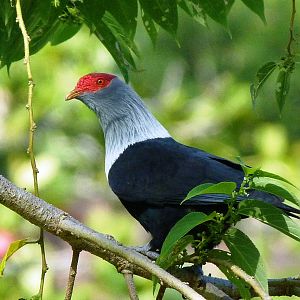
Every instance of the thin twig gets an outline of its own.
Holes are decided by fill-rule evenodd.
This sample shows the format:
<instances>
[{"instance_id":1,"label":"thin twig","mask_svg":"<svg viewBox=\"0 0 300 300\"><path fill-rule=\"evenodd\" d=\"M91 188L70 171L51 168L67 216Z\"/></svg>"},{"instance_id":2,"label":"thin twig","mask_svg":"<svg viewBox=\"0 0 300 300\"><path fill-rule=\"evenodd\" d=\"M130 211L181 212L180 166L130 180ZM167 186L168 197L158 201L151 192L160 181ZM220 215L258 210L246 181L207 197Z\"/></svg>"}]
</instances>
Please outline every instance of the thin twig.
<instances>
[{"instance_id":1,"label":"thin twig","mask_svg":"<svg viewBox=\"0 0 300 300\"><path fill-rule=\"evenodd\" d=\"M78 262L79 258L80 250L76 249L73 248L72 260L71 263L69 273L68 281L66 291L65 300L71 300L73 292L74 284L77 273Z\"/></svg>"},{"instance_id":2,"label":"thin twig","mask_svg":"<svg viewBox=\"0 0 300 300\"><path fill-rule=\"evenodd\" d=\"M26 108L28 110L29 120L29 136L28 147L27 152L30 158L34 184L34 194L39 198L39 193L38 180L37 175L39 171L38 171L34 154L34 133L36 129L36 123L34 122L34 118L32 105L32 101L34 85L31 69L30 62L30 52L29 48L30 38L27 32L25 24L23 18L21 5L20 0L16 0L16 8L17 20L20 29L22 33L24 45L24 63L26 67L28 80L28 98ZM42 300L44 285L45 275L48 269L46 261L44 242L44 235L43 230L44 229L40 228L40 234L38 242L40 246L41 252L42 265L40 285L38 295Z\"/></svg>"},{"instance_id":3,"label":"thin twig","mask_svg":"<svg viewBox=\"0 0 300 300\"><path fill-rule=\"evenodd\" d=\"M139 299L137 293L135 285L133 278L133 272L125 269L121 271L123 275L128 288L129 295L131 300L137 300Z\"/></svg>"},{"instance_id":4,"label":"thin twig","mask_svg":"<svg viewBox=\"0 0 300 300\"><path fill-rule=\"evenodd\" d=\"M165 292L166 291L166 287L165 285L161 285L158 292L156 299L157 300L162 300Z\"/></svg>"},{"instance_id":5,"label":"thin twig","mask_svg":"<svg viewBox=\"0 0 300 300\"><path fill-rule=\"evenodd\" d=\"M287 47L287 51L289 56L293 56L294 55L292 49L292 45L295 40L294 33L294 23L296 12L296 0L292 0L292 11L291 15L289 31L290 35Z\"/></svg>"},{"instance_id":6,"label":"thin twig","mask_svg":"<svg viewBox=\"0 0 300 300\"><path fill-rule=\"evenodd\" d=\"M236 265L232 264L231 262L219 259L213 258L208 261L216 265L222 265L229 269L235 274L249 284L261 299L266 300L271 300L271 298L268 293L265 292L259 283L254 277L247 274L246 272Z\"/></svg>"}]
</instances>

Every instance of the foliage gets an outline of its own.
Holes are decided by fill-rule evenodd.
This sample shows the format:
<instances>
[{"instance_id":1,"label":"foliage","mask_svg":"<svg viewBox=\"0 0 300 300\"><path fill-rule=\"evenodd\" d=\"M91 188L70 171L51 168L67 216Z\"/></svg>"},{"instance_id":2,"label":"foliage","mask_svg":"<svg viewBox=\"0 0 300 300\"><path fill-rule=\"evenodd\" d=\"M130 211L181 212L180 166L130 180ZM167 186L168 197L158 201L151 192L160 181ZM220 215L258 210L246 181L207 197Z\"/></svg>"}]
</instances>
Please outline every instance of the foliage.
<instances>
[{"instance_id":1,"label":"foliage","mask_svg":"<svg viewBox=\"0 0 300 300\"><path fill-rule=\"evenodd\" d=\"M77 33L83 24L87 25L90 30L107 49L118 65L124 77L128 82L128 70L137 70L134 56L139 56L139 51L134 39L137 27L138 8L140 8L144 26L154 45L157 37L158 26L164 29L176 39L178 27L178 10L181 9L191 17L202 24L206 24L207 16L222 25L230 33L228 26L228 15L235 1L215 0L182 0L174 1L166 0L160 1L132 0L128 1L116 0L106 2L94 0L83 1L79 0L39 1L26 0L22 2L26 27L31 40L30 45L30 53L35 54L49 42L53 45L57 45L69 39ZM16 17L12 0L3 0L0 9L0 67L10 66L12 62L19 60L23 57L22 37L15 21ZM284 106L290 83L290 78L295 66L295 55L292 51L291 46L295 38L291 35L287 55L283 57L279 63L266 63L258 71L254 82L250 87L252 99L254 104L262 86L274 70L278 68L278 73L275 91L278 106L281 112ZM265 24L264 0L241 0L245 5L260 17ZM291 24L291 33L295 29Z\"/></svg>"},{"instance_id":2,"label":"foliage","mask_svg":"<svg viewBox=\"0 0 300 300\"><path fill-rule=\"evenodd\" d=\"M140 8L145 27L151 39L155 43L157 32L156 25L160 26L175 37L177 33L178 23L178 8L182 8L189 15L196 19L200 18L204 20L207 16L226 27L228 14L235 0L227 1L223 0L211 1L207 0L195 1L189 0L171 1L167 0L159 1L132 0L128 1L114 0L107 3L94 0L83 1L77 0L42 1L38 2L27 0L22 2L26 27L31 38L30 49L31 54L38 52L48 41L54 46L69 39L78 32L82 24L87 25L90 30L109 51L120 68L124 76L128 79L128 68L136 69L133 54L138 55L138 51L134 41L137 24L138 4ZM1 12L0 59L2 67L22 58L23 54L22 37L15 21L16 17L13 1L6 0L2 2ZM247 1L242 1L265 21L263 0ZM13 44L18 46L12 48Z\"/></svg>"},{"instance_id":3,"label":"foliage","mask_svg":"<svg viewBox=\"0 0 300 300\"><path fill-rule=\"evenodd\" d=\"M215 184L203 184L196 187L189 193L183 202L187 201L198 195L213 194L221 194L225 195L224 202L228 204L226 213L213 213L208 216L202 213L191 212L175 224L169 233L164 242L161 253L156 263L166 269L172 266L181 266L186 262L192 262L202 265L209 261L218 258L218 267L221 263L221 270L227 276L229 280L233 279L232 271L225 262L230 262L245 271L249 276L253 276L257 282L260 289L267 293L268 287L266 271L260 253L248 236L238 229L233 227L243 216L252 217L278 230L297 241L300 241L300 226L281 210L268 203L254 199L248 199L250 191L257 190L267 192L275 195L281 197L286 194L291 195L287 190L282 187L282 183L289 184L287 180L275 174L258 169L254 169L244 166L245 178L238 189L232 182L223 182ZM245 291L245 278L239 274L234 274L241 277L234 276L234 281L239 289L241 294L249 300L249 296ZM223 239L230 252L226 253L220 251L211 250L212 247L219 244ZM193 252L189 254L186 248L189 244L193 247ZM278 182L268 186L268 182L272 178ZM297 203L296 198L285 198L290 202ZM154 287L156 284L156 280L154 280ZM293 188L292 183L289 188ZM197 233L193 232L195 228ZM186 238L185 234L189 234Z\"/></svg>"}]
</instances>

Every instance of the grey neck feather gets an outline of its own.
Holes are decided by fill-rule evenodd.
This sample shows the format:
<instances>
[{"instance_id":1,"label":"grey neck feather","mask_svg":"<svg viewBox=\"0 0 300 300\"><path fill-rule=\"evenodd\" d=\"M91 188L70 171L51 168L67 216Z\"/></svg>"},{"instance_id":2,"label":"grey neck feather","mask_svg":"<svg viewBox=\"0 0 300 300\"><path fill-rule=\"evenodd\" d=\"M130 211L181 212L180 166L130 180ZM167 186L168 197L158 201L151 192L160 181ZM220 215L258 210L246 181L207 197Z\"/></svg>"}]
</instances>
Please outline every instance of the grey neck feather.
<instances>
[{"instance_id":1,"label":"grey neck feather","mask_svg":"<svg viewBox=\"0 0 300 300\"><path fill-rule=\"evenodd\" d=\"M85 104L95 111L99 118L105 137L105 171L107 178L110 169L113 164L124 151L128 147L138 142L144 141L150 139L171 137L168 132L150 112L137 94L126 84L117 78L114 78L109 87L93 94L86 94L80 98Z\"/></svg>"}]
</instances>

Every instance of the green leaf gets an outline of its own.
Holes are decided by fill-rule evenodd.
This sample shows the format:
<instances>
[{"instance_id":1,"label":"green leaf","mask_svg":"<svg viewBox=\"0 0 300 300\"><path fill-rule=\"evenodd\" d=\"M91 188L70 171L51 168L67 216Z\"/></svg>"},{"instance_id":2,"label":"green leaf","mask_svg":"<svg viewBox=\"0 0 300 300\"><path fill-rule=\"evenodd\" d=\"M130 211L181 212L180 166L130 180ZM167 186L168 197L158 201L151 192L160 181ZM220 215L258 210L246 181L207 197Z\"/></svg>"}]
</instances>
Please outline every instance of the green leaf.
<instances>
[{"instance_id":1,"label":"green leaf","mask_svg":"<svg viewBox=\"0 0 300 300\"><path fill-rule=\"evenodd\" d=\"M260 89L261 89L268 78L278 66L278 64L274 62L268 62L258 69L254 82L250 85L250 91L252 99L253 104L255 104L256 100L257 96L258 97Z\"/></svg>"},{"instance_id":2,"label":"green leaf","mask_svg":"<svg viewBox=\"0 0 300 300\"><path fill-rule=\"evenodd\" d=\"M21 1L24 23L26 24L26 28L31 40L30 43L30 54L32 55L38 51L49 42L52 36L61 25L61 21L59 17L63 12L63 6L55 7L52 5L52 1ZM11 1L5 0L0 2L0 47L0 67L6 66L10 66L12 62L22 59L24 56L24 50L23 37L16 21L16 13L14 7L10 7Z\"/></svg>"},{"instance_id":3,"label":"green leaf","mask_svg":"<svg viewBox=\"0 0 300 300\"><path fill-rule=\"evenodd\" d=\"M182 203L196 196L206 194L223 194L230 195L230 197L232 193L236 188L236 183L234 182L221 182L216 184L208 183L202 184L198 186L197 186L190 191L182 202Z\"/></svg>"},{"instance_id":4,"label":"green leaf","mask_svg":"<svg viewBox=\"0 0 300 300\"><path fill-rule=\"evenodd\" d=\"M170 253L174 247L177 241L197 226L203 223L211 220L216 216L216 212L214 212L209 215L199 212L192 212L188 214L187 214L174 225L168 234L162 246L161 250L160 255L157 260L157 262L158 262L162 261L164 257Z\"/></svg>"},{"instance_id":5,"label":"green leaf","mask_svg":"<svg viewBox=\"0 0 300 300\"><path fill-rule=\"evenodd\" d=\"M177 36L176 35L178 24L178 18L177 5L176 1L172 0L155 0L151 1L147 0L139 0L142 10L159 25L173 36Z\"/></svg>"},{"instance_id":6,"label":"green leaf","mask_svg":"<svg viewBox=\"0 0 300 300\"><path fill-rule=\"evenodd\" d=\"M219 23L225 27L226 29L228 28L227 23L227 16L234 2L234 0L213 0L215 1L207 0L198 0L199 5L203 8L204 12L215 21Z\"/></svg>"},{"instance_id":7,"label":"green leaf","mask_svg":"<svg viewBox=\"0 0 300 300\"><path fill-rule=\"evenodd\" d=\"M275 92L276 98L279 108L280 112L282 112L282 110L285 104L286 98L286 97L288 94L290 87L290 80L292 72L291 73L290 69L283 69L279 72L276 83L276 88Z\"/></svg>"},{"instance_id":8,"label":"green leaf","mask_svg":"<svg viewBox=\"0 0 300 300\"><path fill-rule=\"evenodd\" d=\"M262 0L242 0L243 3L261 18L261 19L266 25L266 20L264 12L264 1Z\"/></svg>"},{"instance_id":9,"label":"green leaf","mask_svg":"<svg viewBox=\"0 0 300 300\"><path fill-rule=\"evenodd\" d=\"M185 235L191 231L195 227L205 222L212 220L216 216L216 212L214 212L209 215L199 212L191 212L178 221L172 228L168 234L162 246L160 254L156 261L156 264L166 269L172 265L177 256L192 240L190 234L186 239ZM158 280L155 276L153 279L153 293L154 293ZM180 250L174 252L175 247Z\"/></svg>"},{"instance_id":10,"label":"green leaf","mask_svg":"<svg viewBox=\"0 0 300 300\"><path fill-rule=\"evenodd\" d=\"M3 276L3 274L6 264L7 260L18 250L25 245L26 245L28 240L26 239L22 239L24 240L18 240L11 243L6 252L0 264L0 276Z\"/></svg>"},{"instance_id":11,"label":"green leaf","mask_svg":"<svg viewBox=\"0 0 300 300\"><path fill-rule=\"evenodd\" d=\"M217 267L224 273L231 283L233 283L238 289L240 293L241 298L246 300L251 298L250 287L250 285L243 280L243 279L239 277L228 268L222 264L218 264ZM234 264L231 258L231 257L230 253L222 250L214 249L209 252L208 256L208 260L210 259L209 258L221 260L229 263Z\"/></svg>"},{"instance_id":12,"label":"green leaf","mask_svg":"<svg viewBox=\"0 0 300 300\"><path fill-rule=\"evenodd\" d=\"M248 236L241 231L236 228L230 228L224 236L224 241L229 249L231 253L231 258L234 264L238 266L245 271L248 275L253 276L260 285L262 289L266 292L268 291L268 283L266 274L263 262L261 256L259 252L253 243Z\"/></svg>"},{"instance_id":13,"label":"green leaf","mask_svg":"<svg viewBox=\"0 0 300 300\"><path fill-rule=\"evenodd\" d=\"M277 180L282 181L292 186L297 189L298 189L295 185L286 179L276 174L270 172L264 171L260 169L257 169L249 167L245 167L245 173L248 175L254 175L254 177L259 177L257 178L264 177L271 178Z\"/></svg>"},{"instance_id":14,"label":"green leaf","mask_svg":"<svg viewBox=\"0 0 300 300\"><path fill-rule=\"evenodd\" d=\"M276 195L289 201L297 205L298 206L300 206L300 203L296 196L294 196L292 192L286 188L285 184L281 181L276 180L272 180L266 177L256 177L258 178L254 178L252 187L251 188L269 193Z\"/></svg>"},{"instance_id":15,"label":"green leaf","mask_svg":"<svg viewBox=\"0 0 300 300\"><path fill-rule=\"evenodd\" d=\"M268 225L280 231L286 235L300 242L300 226L278 208L268 203L263 202L258 200L244 200L239 203L238 213L246 216L255 218Z\"/></svg>"}]
</instances>

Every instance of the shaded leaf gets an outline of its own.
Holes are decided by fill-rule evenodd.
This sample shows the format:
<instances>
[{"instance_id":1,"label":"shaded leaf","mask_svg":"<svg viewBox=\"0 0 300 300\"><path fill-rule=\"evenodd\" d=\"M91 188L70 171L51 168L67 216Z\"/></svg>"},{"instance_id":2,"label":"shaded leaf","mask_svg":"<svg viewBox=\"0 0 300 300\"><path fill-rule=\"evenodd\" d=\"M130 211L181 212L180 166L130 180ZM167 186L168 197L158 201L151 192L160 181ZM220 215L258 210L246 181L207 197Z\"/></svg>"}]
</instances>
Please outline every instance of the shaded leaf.
<instances>
[{"instance_id":1,"label":"shaded leaf","mask_svg":"<svg viewBox=\"0 0 300 300\"><path fill-rule=\"evenodd\" d=\"M176 1L172 0L155 0L151 1L145 0L139 0L142 10L159 25L168 32L175 37L177 31L178 23L178 18L177 5Z\"/></svg>"},{"instance_id":2,"label":"shaded leaf","mask_svg":"<svg viewBox=\"0 0 300 300\"><path fill-rule=\"evenodd\" d=\"M6 264L7 260L18 250L22 247L27 244L27 239L22 239L24 240L18 240L11 243L8 248L5 254L2 259L1 263L0 264L0 276L3 276L3 274Z\"/></svg>"},{"instance_id":3,"label":"shaded leaf","mask_svg":"<svg viewBox=\"0 0 300 300\"><path fill-rule=\"evenodd\" d=\"M136 30L137 22L138 9L137 0L112 0L108 1L105 1L105 8L117 21L126 33L127 38L133 41L135 34Z\"/></svg>"},{"instance_id":4,"label":"shaded leaf","mask_svg":"<svg viewBox=\"0 0 300 300\"><path fill-rule=\"evenodd\" d=\"M242 0L242 1L247 7L259 16L264 23L266 23L266 20L264 12L264 1L262 0Z\"/></svg>"},{"instance_id":5,"label":"shaded leaf","mask_svg":"<svg viewBox=\"0 0 300 300\"><path fill-rule=\"evenodd\" d=\"M199 5L203 8L204 12L211 18L222 25L226 28L228 27L227 24L227 16L234 2L234 0L213 0L215 1L207 0L198 0Z\"/></svg>"},{"instance_id":6,"label":"shaded leaf","mask_svg":"<svg viewBox=\"0 0 300 300\"><path fill-rule=\"evenodd\" d=\"M276 83L276 88L275 92L276 98L279 108L280 112L282 112L282 110L285 104L287 94L288 94L290 87L290 83L291 73L292 73L290 69L283 69L279 72Z\"/></svg>"},{"instance_id":7,"label":"shaded leaf","mask_svg":"<svg viewBox=\"0 0 300 300\"><path fill-rule=\"evenodd\" d=\"M231 195L232 193L236 188L236 183L234 182L221 182L216 184L208 183L202 184L198 186L197 186L191 190L182 202L183 204L183 202L192 198L199 195L208 194L222 194Z\"/></svg>"},{"instance_id":8,"label":"shaded leaf","mask_svg":"<svg viewBox=\"0 0 300 300\"><path fill-rule=\"evenodd\" d=\"M81 28L81 24L76 23L72 24L62 23L57 29L53 35L50 38L51 45L54 46L59 44L69 39L75 35L80 29Z\"/></svg>"},{"instance_id":9,"label":"shaded leaf","mask_svg":"<svg viewBox=\"0 0 300 300\"><path fill-rule=\"evenodd\" d=\"M241 298L244 299L250 299L251 297L250 289L250 285L243 280L243 279L239 277L228 268L222 264L218 264L217 266L226 276L238 289L240 293ZM231 256L229 252L224 251L222 250L214 249L209 252L208 257L213 259L216 258L220 260L234 264L232 260L231 261Z\"/></svg>"},{"instance_id":10,"label":"shaded leaf","mask_svg":"<svg viewBox=\"0 0 300 300\"><path fill-rule=\"evenodd\" d=\"M230 228L224 236L224 241L229 249L231 253L231 258L234 264L238 266L245 271L248 275L253 276L260 285L262 289L266 292L268 291L268 283L266 274L263 262L261 256L259 252L253 243L248 236L241 231L236 228Z\"/></svg>"},{"instance_id":11,"label":"shaded leaf","mask_svg":"<svg viewBox=\"0 0 300 300\"><path fill-rule=\"evenodd\" d=\"M300 242L300 226L278 208L268 203L263 202L258 200L245 200L241 202L240 201L239 206L238 213L250 217L257 219L264 223L269 225L285 234L286 235Z\"/></svg>"},{"instance_id":12,"label":"shaded leaf","mask_svg":"<svg viewBox=\"0 0 300 300\"><path fill-rule=\"evenodd\" d=\"M277 63L273 62L268 62L258 69L254 82L250 85L250 91L253 104L255 104L256 99L258 96L260 89L261 89L268 78L278 66Z\"/></svg>"},{"instance_id":13,"label":"shaded leaf","mask_svg":"<svg viewBox=\"0 0 300 300\"><path fill-rule=\"evenodd\" d=\"M127 59L131 66L135 67L135 64L130 51L131 51L137 56L139 55L137 47L135 43L128 37L127 33L124 29L118 22L115 18L114 16L107 12L106 11L102 19L103 21L111 31L114 36L119 43L122 48L123 52L124 58Z\"/></svg>"},{"instance_id":14,"label":"shaded leaf","mask_svg":"<svg viewBox=\"0 0 300 300\"><path fill-rule=\"evenodd\" d=\"M155 24L153 20L148 14L147 12L143 11L142 12L142 20L145 28L154 46L156 43L157 35L158 33Z\"/></svg>"}]
</instances>

